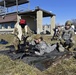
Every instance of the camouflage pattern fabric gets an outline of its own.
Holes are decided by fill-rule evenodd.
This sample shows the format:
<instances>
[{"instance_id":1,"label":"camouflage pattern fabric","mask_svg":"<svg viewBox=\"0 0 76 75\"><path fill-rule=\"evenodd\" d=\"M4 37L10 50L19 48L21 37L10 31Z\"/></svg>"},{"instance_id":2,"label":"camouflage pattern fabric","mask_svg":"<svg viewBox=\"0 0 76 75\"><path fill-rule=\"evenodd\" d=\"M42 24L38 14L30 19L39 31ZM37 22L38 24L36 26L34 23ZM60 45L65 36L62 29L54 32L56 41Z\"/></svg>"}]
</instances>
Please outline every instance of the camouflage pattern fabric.
<instances>
[{"instance_id":1,"label":"camouflage pattern fabric","mask_svg":"<svg viewBox=\"0 0 76 75\"><path fill-rule=\"evenodd\" d=\"M15 36L13 41L13 45L14 45L16 51L19 50L20 41L17 36Z\"/></svg>"},{"instance_id":2,"label":"camouflage pattern fabric","mask_svg":"<svg viewBox=\"0 0 76 75\"><path fill-rule=\"evenodd\" d=\"M69 49L73 47L74 48L73 44L74 45L75 44L74 41L73 36L74 38L74 32L71 28L67 30L64 28L63 28L61 32L60 39L59 37L60 41L60 44L64 45L62 46L68 49L69 50L71 50ZM72 50L73 50L74 49L72 49Z\"/></svg>"},{"instance_id":3,"label":"camouflage pattern fabric","mask_svg":"<svg viewBox=\"0 0 76 75\"><path fill-rule=\"evenodd\" d=\"M34 42L33 42L29 44L35 45L34 51L35 49L40 51L35 51L35 54L40 56L44 54L45 53L49 53L54 50L56 49L57 45L56 44L52 45L52 46L47 44L43 41L42 41L38 44L37 44Z\"/></svg>"},{"instance_id":4,"label":"camouflage pattern fabric","mask_svg":"<svg viewBox=\"0 0 76 75\"><path fill-rule=\"evenodd\" d=\"M20 28L22 29L22 33L21 40L19 40L18 35L19 33L17 28L14 28L14 32L15 38L14 36L13 44L15 48L15 50L19 50L20 49L19 46L22 41L25 46L26 44L26 42L27 38L32 36L33 34L33 33L29 27L27 27L27 31L29 32L25 32L25 28ZM28 38L28 40L29 40L29 39Z\"/></svg>"}]
</instances>

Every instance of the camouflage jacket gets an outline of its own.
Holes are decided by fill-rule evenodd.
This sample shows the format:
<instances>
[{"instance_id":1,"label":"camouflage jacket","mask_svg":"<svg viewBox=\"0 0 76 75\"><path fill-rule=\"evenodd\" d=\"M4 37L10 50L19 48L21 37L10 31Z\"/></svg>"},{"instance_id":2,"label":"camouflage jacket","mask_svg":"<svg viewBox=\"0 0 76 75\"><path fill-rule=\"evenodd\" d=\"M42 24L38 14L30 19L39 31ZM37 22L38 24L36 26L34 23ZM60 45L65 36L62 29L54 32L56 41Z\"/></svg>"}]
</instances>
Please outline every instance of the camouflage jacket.
<instances>
[{"instance_id":1,"label":"camouflage jacket","mask_svg":"<svg viewBox=\"0 0 76 75\"><path fill-rule=\"evenodd\" d=\"M67 40L72 40L73 42L74 38L73 40L74 34L74 32L71 28L67 30L64 28L63 28L60 34L59 39L62 40L66 41Z\"/></svg>"},{"instance_id":2,"label":"camouflage jacket","mask_svg":"<svg viewBox=\"0 0 76 75\"><path fill-rule=\"evenodd\" d=\"M27 24L24 28L20 28L22 27L18 24L17 24L14 29L14 34L21 40L22 40L22 36L28 37L26 36L31 36L33 33L31 30L28 26Z\"/></svg>"},{"instance_id":3,"label":"camouflage jacket","mask_svg":"<svg viewBox=\"0 0 76 75\"><path fill-rule=\"evenodd\" d=\"M42 41L38 44L37 45L34 41L31 43L29 44L35 45L35 48L39 50L39 52L35 52L35 54L39 55L43 55L45 53L49 53L55 49L56 48L56 44L51 46L51 45L45 43L47 42Z\"/></svg>"}]
</instances>

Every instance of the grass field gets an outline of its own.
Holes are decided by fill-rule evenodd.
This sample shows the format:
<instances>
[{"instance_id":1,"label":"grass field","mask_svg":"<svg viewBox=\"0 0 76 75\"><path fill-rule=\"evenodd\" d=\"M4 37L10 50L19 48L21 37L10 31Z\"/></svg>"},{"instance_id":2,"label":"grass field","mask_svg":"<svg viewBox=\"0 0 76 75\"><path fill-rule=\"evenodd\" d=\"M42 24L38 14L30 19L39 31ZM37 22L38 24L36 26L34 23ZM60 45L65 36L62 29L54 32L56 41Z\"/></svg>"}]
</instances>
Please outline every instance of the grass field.
<instances>
[{"instance_id":1,"label":"grass field","mask_svg":"<svg viewBox=\"0 0 76 75\"><path fill-rule=\"evenodd\" d=\"M48 66L50 67L46 70L41 72L42 71L40 71L32 65L33 66L28 66L30 65L26 64L19 60L15 60L15 61L12 60L8 57L4 55L0 55L0 75L76 75L76 59L72 58L66 60L60 61L62 62L55 66ZM6 45L0 44L0 50L5 50L9 49L5 47L13 44L12 43L14 36L12 35L0 35L0 39L4 39L4 40L8 41L8 45L7 43ZM43 35L44 38L47 43L52 43L54 43L58 41L53 41L51 42L50 38L51 40L51 37L49 36L45 36Z\"/></svg>"}]
</instances>

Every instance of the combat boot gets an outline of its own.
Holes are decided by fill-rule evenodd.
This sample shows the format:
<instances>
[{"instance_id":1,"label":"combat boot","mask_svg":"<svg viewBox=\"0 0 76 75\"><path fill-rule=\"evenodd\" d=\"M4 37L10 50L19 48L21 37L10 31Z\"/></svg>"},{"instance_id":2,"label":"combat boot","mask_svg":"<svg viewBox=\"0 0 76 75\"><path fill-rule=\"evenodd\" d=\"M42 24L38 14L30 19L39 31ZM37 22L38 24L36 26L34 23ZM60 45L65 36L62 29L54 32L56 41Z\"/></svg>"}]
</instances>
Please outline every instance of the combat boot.
<instances>
[{"instance_id":1,"label":"combat boot","mask_svg":"<svg viewBox=\"0 0 76 75\"><path fill-rule=\"evenodd\" d=\"M69 51L74 52L74 48L72 47L68 49Z\"/></svg>"},{"instance_id":2,"label":"combat boot","mask_svg":"<svg viewBox=\"0 0 76 75\"><path fill-rule=\"evenodd\" d=\"M59 43L61 42L57 43L57 50L60 52L64 52L65 49L62 44Z\"/></svg>"},{"instance_id":3,"label":"combat boot","mask_svg":"<svg viewBox=\"0 0 76 75\"><path fill-rule=\"evenodd\" d=\"M61 44L59 47L59 51L62 52L66 51L65 50L65 49Z\"/></svg>"}]
</instances>

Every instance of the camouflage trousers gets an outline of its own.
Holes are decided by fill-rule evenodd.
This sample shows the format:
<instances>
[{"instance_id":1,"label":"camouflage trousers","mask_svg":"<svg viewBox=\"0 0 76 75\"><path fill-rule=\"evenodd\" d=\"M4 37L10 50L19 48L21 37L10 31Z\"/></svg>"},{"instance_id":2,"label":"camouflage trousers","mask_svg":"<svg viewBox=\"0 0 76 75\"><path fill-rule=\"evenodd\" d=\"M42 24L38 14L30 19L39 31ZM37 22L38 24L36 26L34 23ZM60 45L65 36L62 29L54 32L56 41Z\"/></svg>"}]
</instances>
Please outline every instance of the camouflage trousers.
<instances>
[{"instance_id":1,"label":"camouflage trousers","mask_svg":"<svg viewBox=\"0 0 76 75\"><path fill-rule=\"evenodd\" d=\"M73 51L75 47L75 45L72 41L70 42L66 41L64 42L60 42L61 45L66 49L70 51Z\"/></svg>"},{"instance_id":2,"label":"camouflage trousers","mask_svg":"<svg viewBox=\"0 0 76 75\"><path fill-rule=\"evenodd\" d=\"M22 45L25 46L25 48L28 42L27 40L30 40L31 37L27 36L22 36L22 38L21 42L17 36L15 36L13 42L14 47L16 51L20 50L20 44L24 44Z\"/></svg>"},{"instance_id":3,"label":"camouflage trousers","mask_svg":"<svg viewBox=\"0 0 76 75\"><path fill-rule=\"evenodd\" d=\"M20 39L19 41L18 37L15 36L13 42L14 47L16 51L20 49Z\"/></svg>"}]
</instances>

